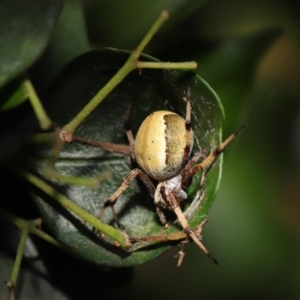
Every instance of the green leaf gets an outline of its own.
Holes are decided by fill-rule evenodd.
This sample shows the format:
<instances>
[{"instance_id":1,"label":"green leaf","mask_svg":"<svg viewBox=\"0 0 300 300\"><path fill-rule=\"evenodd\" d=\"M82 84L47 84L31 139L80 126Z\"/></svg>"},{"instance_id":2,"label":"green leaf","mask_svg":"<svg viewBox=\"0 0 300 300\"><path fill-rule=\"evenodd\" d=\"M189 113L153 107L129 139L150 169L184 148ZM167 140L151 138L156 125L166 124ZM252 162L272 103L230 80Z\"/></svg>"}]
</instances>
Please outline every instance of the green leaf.
<instances>
[{"instance_id":1,"label":"green leaf","mask_svg":"<svg viewBox=\"0 0 300 300\"><path fill-rule=\"evenodd\" d=\"M186 107L184 99L187 89L191 87L192 125L195 135L194 152L210 147L215 148L221 141L221 125L223 117L222 108L218 98L209 85L193 72L145 69L139 74L138 70L128 75L125 79L101 104L96 110L91 113L77 130L74 135L92 139L123 144L127 144L124 126L125 113L129 101L134 100L131 126L135 135L142 121L152 112L158 110L167 110L174 111L184 117ZM116 72L128 58L129 52L112 49L104 49L86 53L73 60L59 75L49 94L47 111L58 126L62 126L71 120L91 98ZM92 234L92 227L83 223L63 208L57 206L53 200L43 196L36 197L37 203L50 229L57 238L68 245L82 257L98 264L121 267L142 264L156 257L176 243L160 243L131 252L115 247L109 237L101 240ZM112 171L112 176L95 189L67 185L60 183L52 184L61 192L91 213L97 215L103 204L118 188L127 174L136 165L120 155L111 153L87 146L74 143L63 148L56 169L62 174L75 176L94 177L107 170ZM130 237L143 237L158 234L164 229L156 216L154 202L141 182L136 180L128 190L120 196L115 207L121 223ZM194 181L189 192L189 198L184 205L184 209L188 209L187 216L191 227L195 227L206 215L213 202L220 178L221 158L209 172L207 179L205 197L200 204L198 200L192 201L199 186L199 175ZM39 173L49 154L49 149L39 148L35 157L30 160L30 164ZM178 223L172 224L176 219L173 212L167 212L168 222L173 225L164 233L176 232L182 229ZM108 208L101 220L115 226L111 212ZM156 60L148 56L143 55L140 60Z\"/></svg>"},{"instance_id":2,"label":"green leaf","mask_svg":"<svg viewBox=\"0 0 300 300\"><path fill-rule=\"evenodd\" d=\"M54 79L63 67L75 57L88 50L89 44L83 12L81 0L65 0L63 8L54 28L51 38L47 47L40 58L30 71L30 78L34 81L34 85L42 99L43 99L50 86Z\"/></svg>"},{"instance_id":3,"label":"green leaf","mask_svg":"<svg viewBox=\"0 0 300 300\"><path fill-rule=\"evenodd\" d=\"M12 79L23 73L40 55L44 49L48 41L56 19L60 11L62 2L59 0L47 0L43 1L35 0L17 0L13 1L7 0L3 0L0 4L1 17L0 20L0 40L2 41L0 51L0 87Z\"/></svg>"},{"instance_id":4,"label":"green leaf","mask_svg":"<svg viewBox=\"0 0 300 300\"><path fill-rule=\"evenodd\" d=\"M0 112L11 109L18 106L27 100L27 95L26 91L23 86L22 81L22 80L18 78L10 83L0 90Z\"/></svg>"}]
</instances>

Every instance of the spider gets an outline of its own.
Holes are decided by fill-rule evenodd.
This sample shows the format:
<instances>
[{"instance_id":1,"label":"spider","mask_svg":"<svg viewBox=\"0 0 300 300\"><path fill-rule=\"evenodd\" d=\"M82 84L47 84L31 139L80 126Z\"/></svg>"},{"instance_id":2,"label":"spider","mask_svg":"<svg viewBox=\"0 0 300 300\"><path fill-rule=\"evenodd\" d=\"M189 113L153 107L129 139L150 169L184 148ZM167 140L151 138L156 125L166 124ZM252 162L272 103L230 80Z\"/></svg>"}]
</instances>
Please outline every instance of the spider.
<instances>
[{"instance_id":1,"label":"spider","mask_svg":"<svg viewBox=\"0 0 300 300\"><path fill-rule=\"evenodd\" d=\"M228 144L238 135L245 125L240 128L226 139L225 141L206 156L205 151L198 151L195 155L191 156L193 145L194 135L191 126L191 94L189 87L184 101L186 102L186 112L185 119L173 112L167 111L156 111L149 115L140 126L135 141L129 124L132 102L128 106L125 121L125 127L129 145L123 145L94 141L74 136L66 132L61 132L61 137L67 142L77 142L89 145L113 152L123 153L126 156L130 155L137 163L139 167L132 170L127 175L118 189L105 202L98 216L99 220L108 206L111 207L112 214L119 228L123 230L123 226L120 224L114 205L119 197L131 184L137 176L144 183L155 202L157 214L161 222L165 225L166 219L162 209L166 209L173 210L188 237L196 243L200 249L216 263L216 261L199 239L197 235L191 228L180 207L180 203L188 197L185 191L193 177L198 171L202 171L203 177Z\"/></svg>"}]
</instances>

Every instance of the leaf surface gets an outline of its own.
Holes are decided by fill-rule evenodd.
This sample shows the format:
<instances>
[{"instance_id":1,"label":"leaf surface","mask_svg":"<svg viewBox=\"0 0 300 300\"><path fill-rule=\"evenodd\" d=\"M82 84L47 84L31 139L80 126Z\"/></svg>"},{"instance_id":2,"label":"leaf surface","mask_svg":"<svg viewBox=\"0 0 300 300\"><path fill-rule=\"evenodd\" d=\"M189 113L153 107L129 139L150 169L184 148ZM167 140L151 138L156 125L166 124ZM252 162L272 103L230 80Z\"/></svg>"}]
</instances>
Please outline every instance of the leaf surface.
<instances>
[{"instance_id":1,"label":"leaf surface","mask_svg":"<svg viewBox=\"0 0 300 300\"><path fill-rule=\"evenodd\" d=\"M37 60L41 53L45 48L50 36L56 20L61 9L62 3L60 0L47 0L43 1L35 0L17 0L13 1L7 0L3 0L0 4L1 17L0 20L0 41L6 41L1 44L0 53L0 87L12 79L25 72L32 63Z\"/></svg>"},{"instance_id":2,"label":"leaf surface","mask_svg":"<svg viewBox=\"0 0 300 300\"><path fill-rule=\"evenodd\" d=\"M221 105L216 95L206 82L194 73L189 71L159 70L143 69L141 73L137 70L128 75L125 79L86 119L76 131L75 135L99 141L127 144L124 126L125 113L129 101L134 101L131 118L131 124L134 136L142 122L152 111L165 110L174 111L185 118L186 103L183 99L186 95L187 87L191 87L192 125L195 134L194 153L200 149L214 148L221 142L220 129L223 117ZM112 77L128 58L129 52L112 49L104 49L86 53L76 58L60 73L50 91L47 110L58 126L62 126L69 122L108 80ZM38 197L37 203L54 235L69 246L81 256L98 264L121 267L142 264L156 257L175 244L173 243L160 243L134 251L126 251L112 245L113 241L106 237L102 241L93 235L91 226L84 224L74 215L62 208L57 206L53 200ZM57 170L62 174L75 176L94 177L108 170L112 172L111 177L95 189L61 184L54 184L59 191L94 215L98 214L103 204L118 188L129 171L136 165L121 155L74 143L64 147L56 164ZM160 234L164 228L160 223L156 215L154 202L141 182L136 179L133 184L121 195L115 206L118 216L128 235L132 237L142 237ZM214 200L221 173L221 158L209 172L206 183L205 197L201 203L194 198L199 186L200 177L196 175L188 191L189 197L182 208L187 211L188 221L193 229L206 215ZM39 173L46 160L50 149L40 148L31 163ZM164 234L181 230L173 212L166 212L170 227ZM101 220L116 227L111 212L108 208ZM140 60L156 60L148 56L143 55Z\"/></svg>"}]
</instances>

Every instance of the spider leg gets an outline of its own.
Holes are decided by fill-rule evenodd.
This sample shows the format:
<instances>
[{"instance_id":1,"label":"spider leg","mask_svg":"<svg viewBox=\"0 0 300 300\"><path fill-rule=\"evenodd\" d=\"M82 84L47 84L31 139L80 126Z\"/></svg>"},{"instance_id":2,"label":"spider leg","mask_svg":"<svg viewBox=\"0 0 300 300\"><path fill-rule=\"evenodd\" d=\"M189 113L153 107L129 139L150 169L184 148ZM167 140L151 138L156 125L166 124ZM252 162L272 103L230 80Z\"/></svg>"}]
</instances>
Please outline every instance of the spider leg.
<instances>
[{"instance_id":1,"label":"spider leg","mask_svg":"<svg viewBox=\"0 0 300 300\"><path fill-rule=\"evenodd\" d=\"M190 170L187 170L188 174L187 178L188 177L191 177L197 172L200 170L206 171L205 170L209 169L219 156L224 150L236 137L247 125L245 124L242 126L232 134L220 145L211 152L202 163L199 164L192 167L189 164Z\"/></svg>"},{"instance_id":2,"label":"spider leg","mask_svg":"<svg viewBox=\"0 0 300 300\"><path fill-rule=\"evenodd\" d=\"M133 103L133 101L130 101L128 104L126 112L124 125L125 127L126 133L128 140L129 144L133 150L134 146L134 140L131 127L131 114ZM133 152L132 153L133 155Z\"/></svg>"},{"instance_id":3,"label":"spider leg","mask_svg":"<svg viewBox=\"0 0 300 300\"><path fill-rule=\"evenodd\" d=\"M205 153L201 151L199 151L192 157L181 171L181 183L182 187L186 187L186 186L188 182L189 177L190 179L189 171L194 165L198 160L204 157L205 157Z\"/></svg>"},{"instance_id":4,"label":"spider leg","mask_svg":"<svg viewBox=\"0 0 300 300\"><path fill-rule=\"evenodd\" d=\"M184 167L187 163L189 158L191 146L191 105L190 98L191 98L190 94L191 92L189 87L187 91L187 95L184 99L186 102L186 117L185 121L186 135L186 145L184 150L183 161L183 165Z\"/></svg>"},{"instance_id":5,"label":"spider leg","mask_svg":"<svg viewBox=\"0 0 300 300\"><path fill-rule=\"evenodd\" d=\"M111 152L123 154L125 156L130 156L130 155L134 157L134 140L130 124L130 119L133 102L134 101L130 101L127 108L126 112L124 125L125 127L126 133L129 143L129 145L111 143L107 142L97 141L89 139L82 138L74 135L66 131L61 131L60 136L63 141L69 143L75 142L88 145L104 150Z\"/></svg>"},{"instance_id":6,"label":"spider leg","mask_svg":"<svg viewBox=\"0 0 300 300\"><path fill-rule=\"evenodd\" d=\"M166 224L167 221L165 216L162 210L157 206L156 207L156 211L161 223L164 224Z\"/></svg>"},{"instance_id":7,"label":"spider leg","mask_svg":"<svg viewBox=\"0 0 300 300\"><path fill-rule=\"evenodd\" d=\"M208 151L208 149L203 149L205 150L200 149L200 151L199 151L192 157L191 157L189 161L186 165L182 170L181 172L183 173L188 171L193 167L196 162L202 158L206 158Z\"/></svg>"},{"instance_id":8,"label":"spider leg","mask_svg":"<svg viewBox=\"0 0 300 300\"><path fill-rule=\"evenodd\" d=\"M139 177L148 189L152 197L153 197L155 191L155 187L154 185L148 176L144 172L139 169L135 168L135 169L131 170L128 174L124 179L122 184L121 185L111 197L107 200L105 202L97 217L100 219L102 216L106 208L110 206L115 221L120 229L124 229L122 225L120 223L116 212L115 211L114 206L117 200L124 191L129 187L133 180L137 177Z\"/></svg>"},{"instance_id":9,"label":"spider leg","mask_svg":"<svg viewBox=\"0 0 300 300\"><path fill-rule=\"evenodd\" d=\"M125 156L130 156L134 148L130 145L118 144L106 142L91 140L92 139L87 139L75 136L72 134L64 130L60 132L60 136L63 141L69 143L75 142L88 145L104 150L111 152L123 154Z\"/></svg>"},{"instance_id":10,"label":"spider leg","mask_svg":"<svg viewBox=\"0 0 300 300\"><path fill-rule=\"evenodd\" d=\"M198 246L215 264L218 264L216 260L209 252L206 248L200 241L193 230L190 227L187 221L174 196L171 192L168 196L168 199L171 206L182 226L184 230L189 236Z\"/></svg>"}]
</instances>

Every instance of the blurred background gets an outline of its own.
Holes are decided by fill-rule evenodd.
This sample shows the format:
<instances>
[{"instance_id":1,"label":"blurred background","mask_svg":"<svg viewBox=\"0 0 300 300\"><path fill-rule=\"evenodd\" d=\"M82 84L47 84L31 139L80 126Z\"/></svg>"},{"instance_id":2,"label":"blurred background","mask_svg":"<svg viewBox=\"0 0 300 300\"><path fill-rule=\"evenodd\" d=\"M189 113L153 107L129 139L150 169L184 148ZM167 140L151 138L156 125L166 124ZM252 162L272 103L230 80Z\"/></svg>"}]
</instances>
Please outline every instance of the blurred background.
<instances>
[{"instance_id":1,"label":"blurred background","mask_svg":"<svg viewBox=\"0 0 300 300\"><path fill-rule=\"evenodd\" d=\"M130 50L134 48L163 9L170 11L170 18L147 48L145 52L163 61L198 61L197 73L209 83L219 96L224 106L226 116L223 129L224 139L243 123L248 123L248 128L227 149L224 158L223 176L217 198L209 214L209 221L205 228L203 242L220 263L216 267L193 243L184 247L185 256L182 266L177 268L175 255L181 248L176 247L151 262L128 271L107 271L98 278L94 278L96 286L108 280L108 287L94 293L95 299L130 297L132 299L177 299L182 297L208 299L251 299L255 298L300 299L300 106L299 102L300 86L300 4L294 1L272 0L226 0L188 0L184 1L174 0L121 0L65 0L63 8L48 45L40 58L31 66L30 73L42 98L59 70L70 60L90 48L111 47ZM65 290L65 282L57 280L51 281L48 276L40 276L40 286L47 292L38 291L38 299L84 299ZM23 287L20 299L26 299L26 293L36 293L35 288L28 283L27 288ZM32 270L24 268L23 279L32 275ZM34 76L43 72L44 76ZM11 263L12 256L7 261Z\"/></svg>"}]
</instances>

